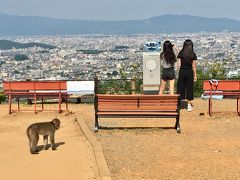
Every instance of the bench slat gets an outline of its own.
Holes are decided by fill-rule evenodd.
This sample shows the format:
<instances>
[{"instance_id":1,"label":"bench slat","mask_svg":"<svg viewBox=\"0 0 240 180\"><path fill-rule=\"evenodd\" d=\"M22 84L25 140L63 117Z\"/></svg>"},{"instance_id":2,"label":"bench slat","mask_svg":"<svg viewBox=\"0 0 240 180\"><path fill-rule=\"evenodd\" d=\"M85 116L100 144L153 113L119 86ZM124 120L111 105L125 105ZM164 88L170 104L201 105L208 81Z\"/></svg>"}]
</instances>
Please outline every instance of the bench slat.
<instances>
[{"instance_id":1,"label":"bench slat","mask_svg":"<svg viewBox=\"0 0 240 180\"><path fill-rule=\"evenodd\" d=\"M112 95L100 94L96 94L96 95L99 100L102 99L122 99L120 100L127 99L135 99L139 98L144 99L150 99L148 100L159 99L163 100L165 99L169 100L174 99L178 99L178 95L170 95L172 96L166 95Z\"/></svg>"},{"instance_id":2,"label":"bench slat","mask_svg":"<svg viewBox=\"0 0 240 180\"><path fill-rule=\"evenodd\" d=\"M110 103L119 103L123 102L130 103L137 103L138 102L137 99L121 99L123 100L117 99L108 99L110 100L106 99L98 99L99 104L100 103L105 103L103 102Z\"/></svg>"},{"instance_id":3,"label":"bench slat","mask_svg":"<svg viewBox=\"0 0 240 180\"><path fill-rule=\"evenodd\" d=\"M222 92L216 92L212 91L212 94L213 95L240 95L240 91L236 92L238 91L234 91L230 92L231 91L227 92L228 91ZM209 92L204 92L205 95L210 95L211 93Z\"/></svg>"},{"instance_id":4,"label":"bench slat","mask_svg":"<svg viewBox=\"0 0 240 180\"><path fill-rule=\"evenodd\" d=\"M240 91L240 81L238 80L219 80L217 85L216 86L212 86L212 85L209 80L205 80L203 83L203 90L211 90L213 87L213 90L217 90L230 91Z\"/></svg>"},{"instance_id":5,"label":"bench slat","mask_svg":"<svg viewBox=\"0 0 240 180\"><path fill-rule=\"evenodd\" d=\"M162 110L169 110L176 111L178 107L177 108L177 103L170 103L164 104L158 103L152 104L154 103L138 103L140 104L134 103L98 103L98 107L99 111L104 110L123 110L157 110L161 109Z\"/></svg>"},{"instance_id":6,"label":"bench slat","mask_svg":"<svg viewBox=\"0 0 240 180\"><path fill-rule=\"evenodd\" d=\"M167 115L172 116L176 116L179 114L176 112L154 112L148 111L144 112L140 111L121 111L115 112L117 111L111 112L108 111L104 112L100 111L102 112L97 112L98 115L147 115L145 116L150 115Z\"/></svg>"},{"instance_id":7,"label":"bench slat","mask_svg":"<svg viewBox=\"0 0 240 180\"><path fill-rule=\"evenodd\" d=\"M64 81L23 81L14 81L12 82L3 82L3 85L4 91L13 90L35 90L33 89L40 90L58 90L60 89L65 90L67 89L66 82Z\"/></svg>"},{"instance_id":8,"label":"bench slat","mask_svg":"<svg viewBox=\"0 0 240 180\"><path fill-rule=\"evenodd\" d=\"M115 102L115 101L110 102L104 101L105 102L101 101L99 102L98 100L98 104L101 105L110 105L121 104L125 105L129 104L132 105L136 104L137 106L137 104L150 105L161 105L159 104L163 105L176 104L177 104L176 100L175 102L171 101L161 102L163 101L152 101L154 102L149 101L145 102L146 101L129 101L131 102L125 101L119 101Z\"/></svg>"},{"instance_id":9,"label":"bench slat","mask_svg":"<svg viewBox=\"0 0 240 180\"><path fill-rule=\"evenodd\" d=\"M151 99L153 100L146 99L148 100L144 99L120 99L122 100L118 99L109 99L111 100L105 99L98 99L99 104L100 102L102 103L106 102L111 103L119 103L123 102L130 103L139 103L137 102L144 103L177 103L178 100L167 100Z\"/></svg>"},{"instance_id":10,"label":"bench slat","mask_svg":"<svg viewBox=\"0 0 240 180\"><path fill-rule=\"evenodd\" d=\"M119 102L121 101L116 102L112 101L113 102L101 102L101 101L97 103L100 105L129 105L127 104L132 105L140 105L138 104L142 105L140 104L145 105L162 105L177 104L177 102L171 102L173 101L166 102L152 101L154 102L147 101L149 102L140 101L132 102L134 101L129 102L127 101L123 101Z\"/></svg>"},{"instance_id":11,"label":"bench slat","mask_svg":"<svg viewBox=\"0 0 240 180\"><path fill-rule=\"evenodd\" d=\"M176 111L177 108L173 106L168 106L170 107L164 106L160 108L158 107L141 107L139 108L131 106L126 107L116 106L118 107L108 108L101 107L100 106L99 111L104 111L119 110L123 110L121 111L126 110L124 111L133 110L140 110L138 111L145 110L153 110L157 111L166 110Z\"/></svg>"}]
</instances>

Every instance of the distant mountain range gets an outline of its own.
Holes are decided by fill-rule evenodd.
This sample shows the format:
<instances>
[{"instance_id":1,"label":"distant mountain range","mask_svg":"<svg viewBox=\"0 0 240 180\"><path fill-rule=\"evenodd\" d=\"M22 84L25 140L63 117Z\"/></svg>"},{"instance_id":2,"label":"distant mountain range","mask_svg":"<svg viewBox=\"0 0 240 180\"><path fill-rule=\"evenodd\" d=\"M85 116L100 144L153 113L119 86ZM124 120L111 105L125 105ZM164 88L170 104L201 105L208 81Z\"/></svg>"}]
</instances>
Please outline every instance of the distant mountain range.
<instances>
[{"instance_id":1,"label":"distant mountain range","mask_svg":"<svg viewBox=\"0 0 240 180\"><path fill-rule=\"evenodd\" d=\"M33 43L35 42L27 43L19 43L11 41L5 40L0 40L0 50L9 50L14 48L17 49L23 48L36 47L40 47L46 49L53 49L57 47L54 46L41 43Z\"/></svg>"},{"instance_id":2,"label":"distant mountain range","mask_svg":"<svg viewBox=\"0 0 240 180\"><path fill-rule=\"evenodd\" d=\"M193 16L185 15L164 15L141 20L112 21L92 20L76 20L56 19L43 17L29 16L24 16L8 15L0 13L0 25L1 23L0 32L0 36L17 35L65 35L88 34L119 34L126 35L142 33L145 34L169 33L190 32L198 32L202 31L211 32L221 32L227 30L234 32L240 31L240 21L232 19L226 18L210 18Z\"/></svg>"}]
</instances>

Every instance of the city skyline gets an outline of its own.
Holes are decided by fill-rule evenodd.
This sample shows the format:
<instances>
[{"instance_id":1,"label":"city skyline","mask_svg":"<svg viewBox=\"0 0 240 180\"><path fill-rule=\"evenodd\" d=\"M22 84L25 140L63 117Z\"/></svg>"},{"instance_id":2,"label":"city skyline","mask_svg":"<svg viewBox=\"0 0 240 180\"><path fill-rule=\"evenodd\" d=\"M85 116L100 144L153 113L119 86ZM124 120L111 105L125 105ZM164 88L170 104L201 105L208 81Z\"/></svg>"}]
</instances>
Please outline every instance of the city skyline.
<instances>
[{"instance_id":1,"label":"city skyline","mask_svg":"<svg viewBox=\"0 0 240 180\"><path fill-rule=\"evenodd\" d=\"M60 0L43 0L39 1L25 0L7 0L9 1L0 0L1 4L0 9L0 13L4 13L13 15L32 16L52 17L53 18L92 20L128 20L147 19L151 17L163 15L167 14L180 15L187 15L207 17L214 18L228 18L240 20L240 15L238 12L238 8L240 5L240 1L236 0L223 1L213 0L209 1L209 0L196 1L186 0L168 0L170 1L156 0L145 1L143 0L130 0L132 1L124 0L119 1L111 0L91 0L87 1L79 0L70 0L66 1Z\"/></svg>"},{"instance_id":2,"label":"city skyline","mask_svg":"<svg viewBox=\"0 0 240 180\"><path fill-rule=\"evenodd\" d=\"M0 81L19 80L24 80L28 79L37 80L92 80L97 72L99 79L114 79L131 78L133 71L139 73L136 75L140 80L142 77L143 63L143 44L151 40L161 39L163 42L166 38L175 44L180 50L185 39L190 37L194 43L194 49L197 55L198 61L198 69L206 73L210 73L211 78L219 78L215 75L211 75L211 71L207 72L209 68L224 68L224 78L239 78L240 72L240 53L239 49L240 45L240 32L222 32L220 33L187 33L169 34L167 37L166 34L152 34L125 36L111 35L107 36L103 35L99 35L55 36L40 36L26 37L28 36L16 37L12 40L16 42L23 43L35 42L49 44L57 47L52 49L40 47L36 45L26 48L9 48L5 50L0 50Z\"/></svg>"}]
</instances>

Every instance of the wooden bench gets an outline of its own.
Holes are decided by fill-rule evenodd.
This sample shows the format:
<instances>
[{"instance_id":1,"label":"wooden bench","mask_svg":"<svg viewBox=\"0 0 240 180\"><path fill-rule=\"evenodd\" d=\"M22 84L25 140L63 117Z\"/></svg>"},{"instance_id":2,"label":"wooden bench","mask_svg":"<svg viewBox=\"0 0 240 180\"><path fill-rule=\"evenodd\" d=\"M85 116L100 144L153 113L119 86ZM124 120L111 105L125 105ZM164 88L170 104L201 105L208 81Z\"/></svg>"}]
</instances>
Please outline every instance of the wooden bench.
<instances>
[{"instance_id":1,"label":"wooden bench","mask_svg":"<svg viewBox=\"0 0 240 180\"><path fill-rule=\"evenodd\" d=\"M205 95L209 95L209 103L208 108L209 114L211 117L213 112L212 107L213 104L212 99L213 99L212 96L215 95L223 95L223 97L229 97L236 98L237 100L237 112L240 117L240 109L239 111L240 104L240 100L239 102L240 96L240 80L205 80L203 83L204 96Z\"/></svg>"},{"instance_id":2,"label":"wooden bench","mask_svg":"<svg viewBox=\"0 0 240 180\"><path fill-rule=\"evenodd\" d=\"M179 134L180 132L180 125L179 121L180 117L180 100L179 95L117 95L99 94L95 94L95 130L97 131L100 127L98 122L99 118L116 117L127 117L138 118L142 117L144 118L148 117L159 118L176 118L175 128Z\"/></svg>"},{"instance_id":3,"label":"wooden bench","mask_svg":"<svg viewBox=\"0 0 240 180\"><path fill-rule=\"evenodd\" d=\"M12 112L12 102L13 98L16 98L18 102L18 110L20 110L20 106L19 101L20 98L33 99L34 99L34 112L36 113L37 111L36 104L37 99L41 98L42 102L42 112L44 108L43 105L43 100L44 98L53 99L58 99L59 108L58 109L59 113L61 113L61 104L63 99L66 99L66 109L68 109L67 100L68 96L67 91L66 81L18 81L6 82L7 81L3 82L3 86L4 92L8 98L9 104L9 114L13 113Z\"/></svg>"}]
</instances>

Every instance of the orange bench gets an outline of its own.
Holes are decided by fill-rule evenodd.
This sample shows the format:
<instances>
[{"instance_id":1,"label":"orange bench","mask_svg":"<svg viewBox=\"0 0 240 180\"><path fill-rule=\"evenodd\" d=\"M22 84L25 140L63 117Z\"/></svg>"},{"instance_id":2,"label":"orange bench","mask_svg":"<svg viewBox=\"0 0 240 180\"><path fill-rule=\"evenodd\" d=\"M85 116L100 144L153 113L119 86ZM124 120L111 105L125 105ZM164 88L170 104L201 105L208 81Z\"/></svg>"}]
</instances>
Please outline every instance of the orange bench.
<instances>
[{"instance_id":1,"label":"orange bench","mask_svg":"<svg viewBox=\"0 0 240 180\"><path fill-rule=\"evenodd\" d=\"M18 110L20 110L19 99L22 98L30 98L34 99L34 110L35 114L37 111L36 107L37 99L41 98L42 102L42 112L44 108L43 105L43 100L44 98L53 99L58 99L59 108L58 109L59 113L61 113L61 104L63 99L66 99L66 109L68 109L67 100L68 96L67 92L67 88L66 81L19 81L5 82L7 81L3 82L3 86L4 92L8 98L9 104L9 114L13 113L12 112L12 98L16 98L18 102Z\"/></svg>"},{"instance_id":2,"label":"orange bench","mask_svg":"<svg viewBox=\"0 0 240 180\"><path fill-rule=\"evenodd\" d=\"M95 132L100 128L98 120L100 118L113 117L133 117L138 118L143 117L163 118L161 117L168 118L176 118L175 128L179 134L180 132L180 125L179 121L180 117L180 100L179 95L122 95L97 94L95 94Z\"/></svg>"},{"instance_id":3,"label":"orange bench","mask_svg":"<svg viewBox=\"0 0 240 180\"><path fill-rule=\"evenodd\" d=\"M211 116L213 112L212 107L212 96L215 95L222 95L225 97L232 97L237 99L237 112L240 117L240 109L239 111L240 104L240 100L239 102L240 96L240 80L205 80L203 83L203 85L204 95L208 95L210 96L209 100L209 104L208 109L210 117Z\"/></svg>"}]
</instances>

